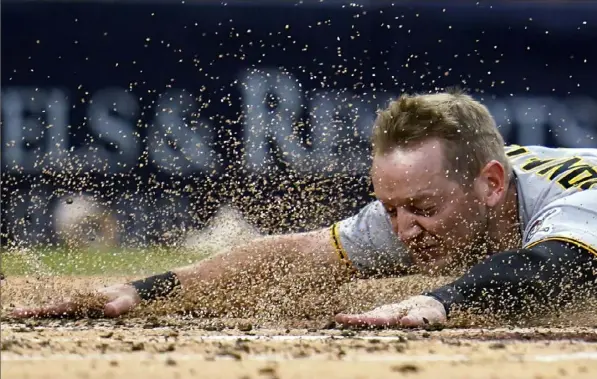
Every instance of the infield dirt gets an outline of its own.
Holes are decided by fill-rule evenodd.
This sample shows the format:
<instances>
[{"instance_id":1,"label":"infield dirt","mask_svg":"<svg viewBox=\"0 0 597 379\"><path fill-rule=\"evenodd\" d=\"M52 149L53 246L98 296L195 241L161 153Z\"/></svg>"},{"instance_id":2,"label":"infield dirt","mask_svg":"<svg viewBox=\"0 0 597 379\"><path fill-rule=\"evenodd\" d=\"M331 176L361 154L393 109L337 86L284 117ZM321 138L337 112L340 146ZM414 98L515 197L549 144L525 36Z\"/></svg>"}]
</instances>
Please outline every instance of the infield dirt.
<instances>
[{"instance_id":1,"label":"infield dirt","mask_svg":"<svg viewBox=\"0 0 597 379\"><path fill-rule=\"evenodd\" d=\"M2 284L2 378L113 378L137 375L145 378L317 378L321 377L370 378L402 377L425 378L552 378L560 377L597 378L597 321L591 305L552 317L526 321L507 327L497 325L485 319L470 318L457 320L443 330L338 330L331 322L332 310L362 310L381 303L399 299L442 281L430 283L428 278L415 277L400 279L371 280L351 284L335 294L326 294L328 309L314 313L312 318L304 316L309 309L297 312L297 317L280 318L280 313L270 317L232 318L199 318L176 311L175 306L140 307L128 316L116 320L96 319L64 320L13 320L8 314L14 306L40 304L104 285L116 283L132 278L100 277L38 277L18 278L12 277ZM292 306L307 306L295 298Z\"/></svg>"}]
</instances>

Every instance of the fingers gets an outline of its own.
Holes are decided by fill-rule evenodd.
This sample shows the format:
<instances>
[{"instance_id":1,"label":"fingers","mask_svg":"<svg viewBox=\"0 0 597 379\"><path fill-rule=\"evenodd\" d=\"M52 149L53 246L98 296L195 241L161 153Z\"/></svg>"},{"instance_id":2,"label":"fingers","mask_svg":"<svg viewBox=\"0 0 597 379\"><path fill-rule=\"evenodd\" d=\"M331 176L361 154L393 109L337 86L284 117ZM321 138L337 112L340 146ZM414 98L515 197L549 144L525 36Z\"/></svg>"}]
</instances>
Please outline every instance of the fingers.
<instances>
[{"instance_id":1,"label":"fingers","mask_svg":"<svg viewBox=\"0 0 597 379\"><path fill-rule=\"evenodd\" d=\"M77 311L80 307L72 302L65 302L60 304L36 308L22 308L16 309L12 312L12 316L16 318L44 318L67 317L72 317L77 315ZM134 299L129 296L121 296L106 304L104 308L104 316L112 318L117 317L126 313L132 309L135 304Z\"/></svg>"},{"instance_id":2,"label":"fingers","mask_svg":"<svg viewBox=\"0 0 597 379\"><path fill-rule=\"evenodd\" d=\"M30 318L37 317L42 318L61 317L65 317L74 315L76 311L74 304L70 302L65 302L60 304L43 307L35 308L23 308L15 309L12 313L13 317L20 318Z\"/></svg>"},{"instance_id":3,"label":"fingers","mask_svg":"<svg viewBox=\"0 0 597 379\"><path fill-rule=\"evenodd\" d=\"M433 324L438 324L446 322L446 318L444 314L436 309L430 308L411 309L408 314L400 319L400 325L407 327L418 327Z\"/></svg>"},{"instance_id":4,"label":"fingers","mask_svg":"<svg viewBox=\"0 0 597 379\"><path fill-rule=\"evenodd\" d=\"M112 301L105 305L104 311L104 315L111 318L120 316L126 313L133 308L135 304L133 298L129 296L121 296Z\"/></svg>"},{"instance_id":5,"label":"fingers","mask_svg":"<svg viewBox=\"0 0 597 379\"><path fill-rule=\"evenodd\" d=\"M126 313L139 303L140 299L135 289L129 286L123 285L118 285L102 289L92 293L88 293L78 294L70 300L57 304L41 307L21 308L13 311L12 316L16 318L44 318L67 317L89 317L93 318L104 317L117 317Z\"/></svg>"},{"instance_id":6,"label":"fingers","mask_svg":"<svg viewBox=\"0 0 597 379\"><path fill-rule=\"evenodd\" d=\"M399 325L399 320L405 313L405 309L398 304L388 304L383 306L374 309L374 310L361 314L340 314L335 317L337 323L345 326L362 327L387 327Z\"/></svg>"},{"instance_id":7,"label":"fingers","mask_svg":"<svg viewBox=\"0 0 597 379\"><path fill-rule=\"evenodd\" d=\"M11 314L13 317L17 318L21 318L38 317L40 310L39 308L18 308L14 310L13 310Z\"/></svg>"},{"instance_id":8,"label":"fingers","mask_svg":"<svg viewBox=\"0 0 597 379\"><path fill-rule=\"evenodd\" d=\"M335 321L339 324L346 326L363 327L371 326L374 327L387 327L397 325L399 322L399 317L393 316L375 316L364 314L357 314L353 315L345 314L339 314L335 316Z\"/></svg>"},{"instance_id":9,"label":"fingers","mask_svg":"<svg viewBox=\"0 0 597 379\"><path fill-rule=\"evenodd\" d=\"M422 327L428 325L445 323L447 320L445 313L442 309L431 307L422 307L408 310L406 314L402 312L394 313L378 312L374 311L362 314L339 314L335 317L335 321L339 324L344 326L359 327L390 327L394 326L407 327Z\"/></svg>"}]
</instances>

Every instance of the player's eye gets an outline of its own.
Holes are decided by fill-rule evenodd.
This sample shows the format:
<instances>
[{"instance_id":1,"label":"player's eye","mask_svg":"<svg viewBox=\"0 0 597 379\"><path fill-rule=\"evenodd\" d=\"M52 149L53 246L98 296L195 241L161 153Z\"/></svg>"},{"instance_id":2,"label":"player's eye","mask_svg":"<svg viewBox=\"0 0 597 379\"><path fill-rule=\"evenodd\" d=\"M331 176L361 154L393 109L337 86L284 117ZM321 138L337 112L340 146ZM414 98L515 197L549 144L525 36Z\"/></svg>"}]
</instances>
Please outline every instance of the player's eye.
<instances>
[{"instance_id":1,"label":"player's eye","mask_svg":"<svg viewBox=\"0 0 597 379\"><path fill-rule=\"evenodd\" d=\"M435 207L426 207L422 208L416 207L412 207L412 212L417 215L426 217L430 217L436 214L437 212L437 208Z\"/></svg>"}]
</instances>

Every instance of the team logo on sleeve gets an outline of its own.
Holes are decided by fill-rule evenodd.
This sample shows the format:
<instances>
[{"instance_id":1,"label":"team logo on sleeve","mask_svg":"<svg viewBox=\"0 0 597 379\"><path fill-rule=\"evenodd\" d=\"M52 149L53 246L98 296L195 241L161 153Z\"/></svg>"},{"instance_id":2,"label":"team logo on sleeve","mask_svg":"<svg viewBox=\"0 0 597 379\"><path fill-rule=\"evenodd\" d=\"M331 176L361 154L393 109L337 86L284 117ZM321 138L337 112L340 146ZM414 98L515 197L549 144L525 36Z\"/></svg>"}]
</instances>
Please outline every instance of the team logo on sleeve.
<instances>
[{"instance_id":1,"label":"team logo on sleeve","mask_svg":"<svg viewBox=\"0 0 597 379\"><path fill-rule=\"evenodd\" d=\"M525 242L529 242L538 232L543 233L549 233L552 228L550 225L545 225L545 221L546 221L561 211L561 208L554 208L544 213L533 222L529 228L525 241Z\"/></svg>"}]
</instances>

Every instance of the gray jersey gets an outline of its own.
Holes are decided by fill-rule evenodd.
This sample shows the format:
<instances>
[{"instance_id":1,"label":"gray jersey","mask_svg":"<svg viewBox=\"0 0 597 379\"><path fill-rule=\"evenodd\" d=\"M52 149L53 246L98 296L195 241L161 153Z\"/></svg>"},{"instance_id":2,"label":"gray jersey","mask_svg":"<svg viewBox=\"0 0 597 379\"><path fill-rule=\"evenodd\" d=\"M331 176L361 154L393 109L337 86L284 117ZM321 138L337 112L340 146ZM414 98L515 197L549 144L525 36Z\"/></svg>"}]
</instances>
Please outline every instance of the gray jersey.
<instances>
[{"instance_id":1,"label":"gray jersey","mask_svg":"<svg viewBox=\"0 0 597 379\"><path fill-rule=\"evenodd\" d=\"M550 148L535 146L507 146L506 151L516 175L523 247L530 247L539 242L553 239L567 241L583 247L597 255L597 149L578 149ZM336 223L332 228L332 238L340 256L349 260L355 268L365 274L376 272L381 268L390 272L396 272L410 264L405 246L393 232L388 215L379 201L374 201L363 208L354 216Z\"/></svg>"}]
</instances>

